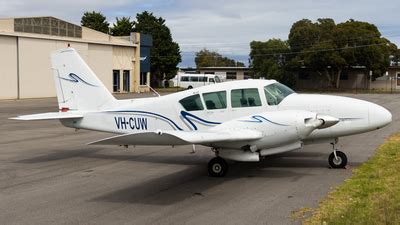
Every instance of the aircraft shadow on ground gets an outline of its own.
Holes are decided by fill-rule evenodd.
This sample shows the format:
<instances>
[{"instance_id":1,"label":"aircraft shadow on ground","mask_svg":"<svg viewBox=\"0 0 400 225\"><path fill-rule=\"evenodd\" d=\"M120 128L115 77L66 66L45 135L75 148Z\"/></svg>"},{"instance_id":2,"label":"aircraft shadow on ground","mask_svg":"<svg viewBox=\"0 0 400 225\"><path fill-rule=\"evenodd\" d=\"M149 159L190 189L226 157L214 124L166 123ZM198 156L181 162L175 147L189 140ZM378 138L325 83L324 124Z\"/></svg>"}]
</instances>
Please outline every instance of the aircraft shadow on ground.
<instances>
[{"instance_id":1,"label":"aircraft shadow on ground","mask_svg":"<svg viewBox=\"0 0 400 225\"><path fill-rule=\"evenodd\" d=\"M327 163L328 154L316 152L289 152L291 153L286 153L270 156L259 162L230 162L231 167L239 166L245 166L250 169L251 168L257 169L257 168L280 167L285 167L290 168L297 167L312 168L319 167L324 168L328 167L328 161ZM124 160L138 162L164 164L191 165L195 165L206 166L208 162L213 156L191 154L181 155L157 155L152 153L137 155L109 155L98 152L94 152L93 154L87 154L82 157L84 157L108 160Z\"/></svg>"},{"instance_id":2,"label":"aircraft shadow on ground","mask_svg":"<svg viewBox=\"0 0 400 225\"><path fill-rule=\"evenodd\" d=\"M284 177L290 177L295 178L304 176L308 174L284 170L276 170L272 171L264 170L258 170L257 168L243 168L240 164L225 177L219 178L209 177L206 171L206 165L197 165L184 170L180 171L164 176L155 178L148 181L122 188L92 199L91 201L102 202L139 204L158 205L171 205L192 198L203 198L207 197L207 190L227 182L238 179L248 179L265 178L278 179ZM242 171L245 169L248 171Z\"/></svg>"},{"instance_id":3,"label":"aircraft shadow on ground","mask_svg":"<svg viewBox=\"0 0 400 225\"><path fill-rule=\"evenodd\" d=\"M296 172L285 169L270 169L271 167L290 167L290 162L281 161L281 164L277 163L276 166L270 166L267 162L251 163L242 163L234 162L230 163L230 170L227 176L222 178L217 178L209 177L207 173L207 165L208 157L204 156L189 155L183 156L144 155L140 157L132 157L126 160L137 162L174 164L183 165L192 165L192 167L164 176L155 178L145 182L122 188L95 198L91 201L112 202L120 202L136 204L165 205L169 205L192 198L200 198L207 197L205 191L226 182L238 179L255 179L259 178L264 179L270 179L291 178L296 180L308 174L297 171ZM311 164L322 164L318 160L308 159L302 166L307 167ZM94 158L109 159L109 156L95 153L86 157ZM110 157L113 159L122 159L122 155ZM276 159L269 158L271 162ZM319 155L309 154L314 157ZM298 157L295 153L293 157Z\"/></svg>"},{"instance_id":4,"label":"aircraft shadow on ground","mask_svg":"<svg viewBox=\"0 0 400 225\"><path fill-rule=\"evenodd\" d=\"M53 149L51 153L15 161L15 163L38 163L69 159L74 158L89 158L105 160L142 162L147 163L167 164L188 165L194 165L205 166L213 156L201 154L167 155L164 154L165 149L160 149L156 151L142 151L139 155L136 151L132 151L127 154L118 150L117 153L106 147L92 147L82 146L67 150L63 149ZM265 157L266 158L259 162L241 163L243 162L231 162L231 167L245 166L247 170L252 168L257 169L262 169L275 167L280 168L327 168L328 164L327 159L330 152L302 151L293 151ZM349 165L352 166L358 166L361 162L354 162L350 160ZM162 153L162 155L157 153Z\"/></svg>"},{"instance_id":5,"label":"aircraft shadow on ground","mask_svg":"<svg viewBox=\"0 0 400 225\"><path fill-rule=\"evenodd\" d=\"M112 152L109 154L102 153L102 150L107 150L107 148L97 147L86 148L85 146L68 150L59 150L55 149L51 153L15 161L15 163L38 163L62 160L73 158L89 158L105 160L141 162L148 163L187 165L193 165L206 166L209 160L213 156L195 154L177 155L161 155L156 152L150 152L138 154L130 152L134 154L121 154L119 151L117 155ZM246 170L253 169L259 169L276 167L281 168L313 168L317 167L326 168L328 167L327 160L328 154L321 152L289 152L280 154L269 156L259 162L251 162L247 163L239 162L230 162L231 167L245 167Z\"/></svg>"},{"instance_id":6,"label":"aircraft shadow on ground","mask_svg":"<svg viewBox=\"0 0 400 225\"><path fill-rule=\"evenodd\" d=\"M16 161L13 163L28 163L26 164L33 163L40 163L53 161L62 160L79 157L83 157L91 155L104 149L105 148L92 148L88 150L84 148L77 148L79 149L74 148L76 149L64 150L58 150L56 149L49 154L45 154L41 155Z\"/></svg>"},{"instance_id":7,"label":"aircraft shadow on ground","mask_svg":"<svg viewBox=\"0 0 400 225\"><path fill-rule=\"evenodd\" d=\"M74 158L76 157L83 158L104 160L140 162L159 164L166 164L189 165L186 169L163 176L122 188L119 185L116 190L94 198L90 201L129 203L136 204L163 205L169 205L192 198L202 198L206 197L206 191L225 182L240 179L274 179L289 178L294 181L308 175L306 170L297 170L297 168L316 168L327 169L326 153L312 152L291 152L268 157L262 161L254 163L232 162L230 164L229 172L226 177L220 178L209 177L207 173L207 162L211 157L208 155L160 155L160 152L151 152L139 155L127 154L111 154L106 154L101 151L106 148L94 148L86 149L83 147L78 149L64 150L56 150L50 154L35 157L17 161L17 163L39 163Z\"/></svg>"}]
</instances>

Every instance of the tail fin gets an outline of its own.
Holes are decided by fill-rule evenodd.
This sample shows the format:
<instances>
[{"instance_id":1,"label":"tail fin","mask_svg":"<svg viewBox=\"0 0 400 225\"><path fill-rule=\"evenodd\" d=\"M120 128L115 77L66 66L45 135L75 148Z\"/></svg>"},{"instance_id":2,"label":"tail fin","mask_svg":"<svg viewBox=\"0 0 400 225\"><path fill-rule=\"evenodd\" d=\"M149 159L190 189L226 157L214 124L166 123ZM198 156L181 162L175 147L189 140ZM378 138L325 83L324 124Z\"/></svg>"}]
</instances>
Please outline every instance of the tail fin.
<instances>
[{"instance_id":1,"label":"tail fin","mask_svg":"<svg viewBox=\"0 0 400 225\"><path fill-rule=\"evenodd\" d=\"M77 110L88 111L104 109L112 105L116 100L97 77L76 51L75 49L71 48L59 50L51 54L51 59L57 93L59 108L62 109Z\"/></svg>"}]
</instances>

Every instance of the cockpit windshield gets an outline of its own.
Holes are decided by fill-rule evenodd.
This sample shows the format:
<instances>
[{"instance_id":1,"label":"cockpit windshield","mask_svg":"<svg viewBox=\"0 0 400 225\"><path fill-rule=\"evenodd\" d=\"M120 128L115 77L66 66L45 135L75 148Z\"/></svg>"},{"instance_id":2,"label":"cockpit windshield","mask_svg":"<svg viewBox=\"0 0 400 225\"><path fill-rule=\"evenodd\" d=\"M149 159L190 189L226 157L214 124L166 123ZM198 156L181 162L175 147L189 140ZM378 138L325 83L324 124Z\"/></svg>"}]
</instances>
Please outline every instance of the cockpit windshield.
<instances>
[{"instance_id":1,"label":"cockpit windshield","mask_svg":"<svg viewBox=\"0 0 400 225\"><path fill-rule=\"evenodd\" d=\"M274 83L264 87L264 91L267 101L268 105L278 105L284 98L293 93L294 93L294 91L288 87L280 83Z\"/></svg>"}]
</instances>

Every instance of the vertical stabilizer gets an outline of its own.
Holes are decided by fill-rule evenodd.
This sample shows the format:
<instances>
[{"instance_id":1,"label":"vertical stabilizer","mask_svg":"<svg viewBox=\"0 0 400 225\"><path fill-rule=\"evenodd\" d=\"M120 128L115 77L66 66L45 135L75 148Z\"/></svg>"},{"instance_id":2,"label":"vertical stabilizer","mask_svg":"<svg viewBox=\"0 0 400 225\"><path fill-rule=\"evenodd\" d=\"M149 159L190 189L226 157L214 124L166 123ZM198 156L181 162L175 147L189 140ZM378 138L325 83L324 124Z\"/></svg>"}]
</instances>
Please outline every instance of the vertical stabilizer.
<instances>
[{"instance_id":1,"label":"vertical stabilizer","mask_svg":"<svg viewBox=\"0 0 400 225\"><path fill-rule=\"evenodd\" d=\"M59 106L60 109L66 108L70 110L91 111L106 109L111 106L116 100L85 62L76 51L75 49L71 48L59 50L51 54L51 59Z\"/></svg>"}]
</instances>

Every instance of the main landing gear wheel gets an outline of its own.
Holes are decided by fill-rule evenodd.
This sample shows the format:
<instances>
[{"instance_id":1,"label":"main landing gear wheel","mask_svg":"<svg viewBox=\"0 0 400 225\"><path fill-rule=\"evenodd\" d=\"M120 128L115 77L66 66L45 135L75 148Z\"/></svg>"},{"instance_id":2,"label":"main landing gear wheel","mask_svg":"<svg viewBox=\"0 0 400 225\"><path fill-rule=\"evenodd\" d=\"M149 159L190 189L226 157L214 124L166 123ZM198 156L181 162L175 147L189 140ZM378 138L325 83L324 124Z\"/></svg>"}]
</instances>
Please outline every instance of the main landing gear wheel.
<instances>
[{"instance_id":1,"label":"main landing gear wheel","mask_svg":"<svg viewBox=\"0 0 400 225\"><path fill-rule=\"evenodd\" d=\"M208 171L210 176L217 177L222 177L226 175L228 169L228 165L226 161L222 158L220 157L216 157L212 159L211 159L208 164Z\"/></svg>"},{"instance_id":2,"label":"main landing gear wheel","mask_svg":"<svg viewBox=\"0 0 400 225\"><path fill-rule=\"evenodd\" d=\"M345 167L347 164L347 158L346 154L340 151L336 151L334 152L332 152L329 156L329 163L332 168L345 168ZM336 156L335 157L335 152L336 152Z\"/></svg>"}]
</instances>

